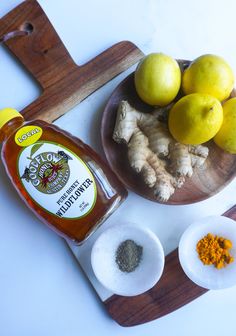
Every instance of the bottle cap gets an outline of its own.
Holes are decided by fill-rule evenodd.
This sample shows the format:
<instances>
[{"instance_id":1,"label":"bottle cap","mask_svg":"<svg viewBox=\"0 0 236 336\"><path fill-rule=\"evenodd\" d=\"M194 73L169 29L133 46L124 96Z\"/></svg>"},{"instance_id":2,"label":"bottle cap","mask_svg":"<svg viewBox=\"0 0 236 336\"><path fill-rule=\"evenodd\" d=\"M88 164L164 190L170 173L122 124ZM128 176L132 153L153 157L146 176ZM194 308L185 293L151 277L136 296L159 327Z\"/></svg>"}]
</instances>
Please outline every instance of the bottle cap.
<instances>
[{"instance_id":1,"label":"bottle cap","mask_svg":"<svg viewBox=\"0 0 236 336\"><path fill-rule=\"evenodd\" d=\"M13 119L17 117L19 117L23 119L23 116L16 110L12 108L5 108L1 110L0 111L0 128L1 128L8 122Z\"/></svg>"}]
</instances>

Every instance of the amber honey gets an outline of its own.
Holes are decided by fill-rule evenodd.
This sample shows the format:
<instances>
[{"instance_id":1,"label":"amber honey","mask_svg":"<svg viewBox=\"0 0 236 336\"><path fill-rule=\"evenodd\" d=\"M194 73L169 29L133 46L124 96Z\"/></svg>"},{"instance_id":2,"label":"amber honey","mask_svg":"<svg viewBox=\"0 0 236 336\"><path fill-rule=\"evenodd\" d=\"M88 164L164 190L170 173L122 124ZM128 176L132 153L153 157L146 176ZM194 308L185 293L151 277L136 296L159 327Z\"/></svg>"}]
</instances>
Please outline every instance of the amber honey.
<instances>
[{"instance_id":1,"label":"amber honey","mask_svg":"<svg viewBox=\"0 0 236 336\"><path fill-rule=\"evenodd\" d=\"M0 113L0 139L3 143L2 152L2 159L8 175L20 196L26 204L35 214L42 221L62 236L80 244L117 208L128 194L117 177L103 161L98 154L80 140L54 125L38 120L24 122L22 118L13 113L13 117L1 124L1 110Z\"/></svg>"}]
</instances>

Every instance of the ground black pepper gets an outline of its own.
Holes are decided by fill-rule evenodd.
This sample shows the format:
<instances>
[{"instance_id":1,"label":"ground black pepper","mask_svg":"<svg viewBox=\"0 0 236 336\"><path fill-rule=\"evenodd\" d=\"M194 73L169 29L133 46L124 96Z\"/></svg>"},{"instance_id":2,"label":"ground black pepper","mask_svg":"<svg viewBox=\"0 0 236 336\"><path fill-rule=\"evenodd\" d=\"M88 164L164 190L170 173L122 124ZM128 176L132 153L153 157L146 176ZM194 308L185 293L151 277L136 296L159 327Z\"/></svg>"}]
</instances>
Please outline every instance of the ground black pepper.
<instances>
[{"instance_id":1,"label":"ground black pepper","mask_svg":"<svg viewBox=\"0 0 236 336\"><path fill-rule=\"evenodd\" d=\"M142 258L143 251L143 247L138 245L132 240L129 239L124 241L118 246L116 253L116 262L119 268L122 272L126 272L129 273L134 271L139 265Z\"/></svg>"}]
</instances>

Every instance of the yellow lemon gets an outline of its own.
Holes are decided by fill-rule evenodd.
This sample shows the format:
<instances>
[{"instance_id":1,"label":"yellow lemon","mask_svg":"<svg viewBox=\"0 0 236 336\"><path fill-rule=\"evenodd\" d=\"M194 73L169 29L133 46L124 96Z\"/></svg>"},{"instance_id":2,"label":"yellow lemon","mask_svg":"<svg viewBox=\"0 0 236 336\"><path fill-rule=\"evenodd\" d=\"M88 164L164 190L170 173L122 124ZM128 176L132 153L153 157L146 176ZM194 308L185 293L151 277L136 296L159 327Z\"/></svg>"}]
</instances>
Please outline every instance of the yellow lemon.
<instances>
[{"instance_id":1,"label":"yellow lemon","mask_svg":"<svg viewBox=\"0 0 236 336\"><path fill-rule=\"evenodd\" d=\"M232 98L227 101L223 104L223 112L224 118L223 123L219 131L214 138L215 143L220 147L226 151L227 151L232 154L236 154L236 98Z\"/></svg>"},{"instance_id":2,"label":"yellow lemon","mask_svg":"<svg viewBox=\"0 0 236 336\"><path fill-rule=\"evenodd\" d=\"M203 143L209 140L214 137L219 130L222 124L223 120L223 110L221 105L219 101L215 98L207 94L196 93L185 96L178 101L170 110L168 122L170 131L173 137L179 142L184 144L188 144L195 145Z\"/></svg>"},{"instance_id":3,"label":"yellow lemon","mask_svg":"<svg viewBox=\"0 0 236 336\"><path fill-rule=\"evenodd\" d=\"M164 106L170 103L176 96L180 88L181 82L181 72L178 63L172 58L162 53L152 53L145 57L139 64L135 72L135 84L136 90L141 99L145 102L151 105L155 105Z\"/></svg>"},{"instance_id":4,"label":"yellow lemon","mask_svg":"<svg viewBox=\"0 0 236 336\"><path fill-rule=\"evenodd\" d=\"M209 94L213 96L221 101L229 97L234 85L234 75L232 70L226 61L222 58L215 55L207 54L201 56L192 62L189 67L185 70L183 74L182 85L183 90L185 94L196 93L204 93Z\"/></svg>"}]
</instances>

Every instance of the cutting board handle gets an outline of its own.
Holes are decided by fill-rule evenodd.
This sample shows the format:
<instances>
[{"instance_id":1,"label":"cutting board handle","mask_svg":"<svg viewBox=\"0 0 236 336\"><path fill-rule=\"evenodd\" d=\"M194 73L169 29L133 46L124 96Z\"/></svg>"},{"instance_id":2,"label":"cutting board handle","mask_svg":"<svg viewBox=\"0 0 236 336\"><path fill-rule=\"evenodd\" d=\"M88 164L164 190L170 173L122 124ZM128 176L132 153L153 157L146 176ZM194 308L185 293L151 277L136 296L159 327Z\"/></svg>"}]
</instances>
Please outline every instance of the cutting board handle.
<instances>
[{"instance_id":1,"label":"cutting board handle","mask_svg":"<svg viewBox=\"0 0 236 336\"><path fill-rule=\"evenodd\" d=\"M21 111L26 120L40 119L51 122L60 117L96 90L113 78L140 60L144 56L139 48L129 41L124 41L117 43L94 58L85 64L79 66L74 62L49 20L47 16L36 0L26 0L0 20L0 37L8 33L26 29L29 31L29 35L15 37L5 42L6 45L11 51L23 64L36 80L42 88L42 93L37 99Z\"/></svg>"},{"instance_id":2,"label":"cutting board handle","mask_svg":"<svg viewBox=\"0 0 236 336\"><path fill-rule=\"evenodd\" d=\"M49 20L38 2L34 0L26 0L0 20L0 29L1 35L19 29L29 29L29 35L17 37L6 42L6 45L25 66L31 73L41 86L45 89L52 85L77 67Z\"/></svg>"}]
</instances>

